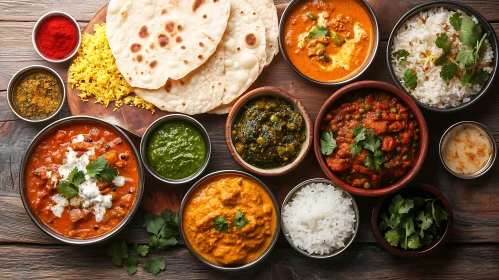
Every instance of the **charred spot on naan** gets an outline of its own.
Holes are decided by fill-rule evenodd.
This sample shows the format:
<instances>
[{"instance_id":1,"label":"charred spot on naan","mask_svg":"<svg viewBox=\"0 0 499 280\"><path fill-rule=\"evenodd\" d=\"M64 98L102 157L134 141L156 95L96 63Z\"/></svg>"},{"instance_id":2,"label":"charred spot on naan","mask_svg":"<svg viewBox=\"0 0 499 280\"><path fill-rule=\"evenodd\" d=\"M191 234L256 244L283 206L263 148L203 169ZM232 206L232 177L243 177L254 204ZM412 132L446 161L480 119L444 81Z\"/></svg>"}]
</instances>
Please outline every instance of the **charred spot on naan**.
<instances>
[{"instance_id":1,"label":"charred spot on naan","mask_svg":"<svg viewBox=\"0 0 499 280\"><path fill-rule=\"evenodd\" d=\"M192 7L192 9L194 12L206 1L204 0L194 0Z\"/></svg>"},{"instance_id":2,"label":"charred spot on naan","mask_svg":"<svg viewBox=\"0 0 499 280\"><path fill-rule=\"evenodd\" d=\"M140 51L142 47L142 45L137 43L133 43L135 44L132 44L130 48L133 53L136 53Z\"/></svg>"},{"instance_id":3,"label":"charred spot on naan","mask_svg":"<svg viewBox=\"0 0 499 280\"><path fill-rule=\"evenodd\" d=\"M198 55L198 59L201 59L202 61L203 57L202 55Z\"/></svg>"},{"instance_id":4,"label":"charred spot on naan","mask_svg":"<svg viewBox=\"0 0 499 280\"><path fill-rule=\"evenodd\" d=\"M172 84L170 80L169 80L165 83L164 88L166 91L167 92L169 93L170 92L172 88Z\"/></svg>"},{"instance_id":5,"label":"charred spot on naan","mask_svg":"<svg viewBox=\"0 0 499 280\"><path fill-rule=\"evenodd\" d=\"M257 39L255 35L251 33L246 35L245 40L246 44L250 47L255 47L257 44Z\"/></svg>"},{"instance_id":6,"label":"charred spot on naan","mask_svg":"<svg viewBox=\"0 0 499 280\"><path fill-rule=\"evenodd\" d=\"M199 46L202 47L204 47L204 43L203 42L199 42Z\"/></svg>"},{"instance_id":7,"label":"charred spot on naan","mask_svg":"<svg viewBox=\"0 0 499 280\"><path fill-rule=\"evenodd\" d=\"M176 39L176 41L177 43L181 43L182 41L182 37L181 36L177 36Z\"/></svg>"},{"instance_id":8,"label":"charred spot on naan","mask_svg":"<svg viewBox=\"0 0 499 280\"><path fill-rule=\"evenodd\" d=\"M142 62L143 58L143 56L139 54L139 56L138 54L136 58L139 63Z\"/></svg>"},{"instance_id":9,"label":"charred spot on naan","mask_svg":"<svg viewBox=\"0 0 499 280\"><path fill-rule=\"evenodd\" d=\"M158 43L160 47L167 47L167 44L168 46L170 40L168 36L164 34L160 34L159 36L158 34Z\"/></svg>"},{"instance_id":10,"label":"charred spot on naan","mask_svg":"<svg viewBox=\"0 0 499 280\"><path fill-rule=\"evenodd\" d=\"M149 35L148 27L145 25L143 26L142 26L139 32L139 37L144 38L148 37Z\"/></svg>"},{"instance_id":11,"label":"charred spot on naan","mask_svg":"<svg viewBox=\"0 0 499 280\"><path fill-rule=\"evenodd\" d=\"M169 21L165 23L165 29L168 33L173 34L175 32L175 28L176 26L175 22L171 21Z\"/></svg>"},{"instance_id":12,"label":"charred spot on naan","mask_svg":"<svg viewBox=\"0 0 499 280\"><path fill-rule=\"evenodd\" d=\"M149 66L151 68L155 68L157 66L158 62L155 60L151 62L150 61Z\"/></svg>"},{"instance_id":13,"label":"charred spot on naan","mask_svg":"<svg viewBox=\"0 0 499 280\"><path fill-rule=\"evenodd\" d=\"M168 10L167 12L167 9L164 9L161 11L161 15L167 14Z\"/></svg>"}]
</instances>

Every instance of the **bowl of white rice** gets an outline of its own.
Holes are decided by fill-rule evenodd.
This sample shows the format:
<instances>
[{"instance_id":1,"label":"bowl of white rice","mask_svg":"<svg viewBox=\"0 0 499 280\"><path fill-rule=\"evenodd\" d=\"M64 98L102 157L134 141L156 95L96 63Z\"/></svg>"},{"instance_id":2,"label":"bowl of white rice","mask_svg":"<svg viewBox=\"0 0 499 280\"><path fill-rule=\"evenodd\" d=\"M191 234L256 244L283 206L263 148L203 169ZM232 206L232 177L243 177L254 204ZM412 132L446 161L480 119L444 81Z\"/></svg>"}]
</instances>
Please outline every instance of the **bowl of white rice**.
<instances>
[{"instance_id":1,"label":"bowl of white rice","mask_svg":"<svg viewBox=\"0 0 499 280\"><path fill-rule=\"evenodd\" d=\"M290 245L300 253L306 256L314 258L329 258L337 255L346 250L353 241L357 233L359 224L359 212L357 204L351 195L347 192L336 186L329 180L320 178L306 180L293 188L284 200L281 212L281 221L283 233Z\"/></svg>"},{"instance_id":2,"label":"bowl of white rice","mask_svg":"<svg viewBox=\"0 0 499 280\"><path fill-rule=\"evenodd\" d=\"M474 103L486 93L493 83L498 65L498 46L497 37L492 27L483 16L468 6L458 3L447 1L438 1L423 4L414 8L404 15L395 26L390 36L387 48L387 63L392 77L399 88L407 92L422 108L438 112L454 112L465 108Z\"/></svg>"}]
</instances>

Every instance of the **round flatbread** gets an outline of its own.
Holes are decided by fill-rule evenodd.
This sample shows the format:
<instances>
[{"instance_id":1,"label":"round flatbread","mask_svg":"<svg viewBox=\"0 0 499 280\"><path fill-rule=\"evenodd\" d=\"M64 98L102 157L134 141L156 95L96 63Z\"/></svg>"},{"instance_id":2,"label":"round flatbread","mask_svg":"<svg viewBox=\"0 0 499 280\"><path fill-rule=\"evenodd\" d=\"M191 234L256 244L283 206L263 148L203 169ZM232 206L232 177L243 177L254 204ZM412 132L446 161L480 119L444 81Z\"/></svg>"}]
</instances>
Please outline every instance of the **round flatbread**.
<instances>
[{"instance_id":1,"label":"round flatbread","mask_svg":"<svg viewBox=\"0 0 499 280\"><path fill-rule=\"evenodd\" d=\"M268 66L279 51L278 42L279 31L277 11L276 7L274 4L273 0L248 0L248 2L262 20L265 27L266 43L266 61L265 66Z\"/></svg>"},{"instance_id":2,"label":"round flatbread","mask_svg":"<svg viewBox=\"0 0 499 280\"><path fill-rule=\"evenodd\" d=\"M151 1L117 0L111 0L107 14L107 37L118 68L129 83L134 87L149 89L157 89L165 85L168 79L179 80L206 62L216 50L227 26L231 2L230 0L173 0Z\"/></svg>"}]
</instances>

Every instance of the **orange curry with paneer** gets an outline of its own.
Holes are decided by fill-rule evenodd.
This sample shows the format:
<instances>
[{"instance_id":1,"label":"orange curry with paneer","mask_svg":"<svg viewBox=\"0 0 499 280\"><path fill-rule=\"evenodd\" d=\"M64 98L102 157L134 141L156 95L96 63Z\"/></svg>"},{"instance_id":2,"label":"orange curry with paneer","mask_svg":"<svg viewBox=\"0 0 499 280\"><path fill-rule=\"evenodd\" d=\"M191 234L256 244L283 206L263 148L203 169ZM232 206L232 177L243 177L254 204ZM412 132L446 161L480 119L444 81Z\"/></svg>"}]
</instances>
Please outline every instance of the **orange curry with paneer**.
<instances>
[{"instance_id":1,"label":"orange curry with paneer","mask_svg":"<svg viewBox=\"0 0 499 280\"><path fill-rule=\"evenodd\" d=\"M252 180L242 176L232 175L220 175L206 181L196 188L187 201L182 214L183 230L187 242L194 251L213 264L227 266L235 266L249 263L261 256L270 246L276 233L277 225L277 219L276 206L273 200L264 187Z\"/></svg>"},{"instance_id":2,"label":"orange curry with paneer","mask_svg":"<svg viewBox=\"0 0 499 280\"><path fill-rule=\"evenodd\" d=\"M324 117L321 124L322 138L326 139L324 133L332 135L336 142L336 146L330 154L325 155L326 162L330 169L339 176L341 180L351 186L368 189L377 189L393 183L407 173L416 163L420 144L420 133L417 121L414 114L408 106L404 104L395 96L383 91L371 89L355 93L343 99L341 105L332 108Z\"/></svg>"},{"instance_id":3,"label":"orange curry with paneer","mask_svg":"<svg viewBox=\"0 0 499 280\"><path fill-rule=\"evenodd\" d=\"M304 75L314 80L322 82L331 82L345 80L359 72L366 63L371 55L374 43L374 30L372 21L369 13L359 0L343 0L339 1L327 0L304 0L298 2L290 13L289 17L284 26L284 49L289 59L296 69Z\"/></svg>"},{"instance_id":4,"label":"orange curry with paneer","mask_svg":"<svg viewBox=\"0 0 499 280\"><path fill-rule=\"evenodd\" d=\"M139 169L137 160L132 149L118 132L99 125L82 123L64 127L48 136L40 143L29 157L25 171L25 190L29 205L40 221L56 232L64 236L77 239L88 239L105 234L114 229L130 212L137 200L137 194L139 190Z\"/></svg>"}]
</instances>

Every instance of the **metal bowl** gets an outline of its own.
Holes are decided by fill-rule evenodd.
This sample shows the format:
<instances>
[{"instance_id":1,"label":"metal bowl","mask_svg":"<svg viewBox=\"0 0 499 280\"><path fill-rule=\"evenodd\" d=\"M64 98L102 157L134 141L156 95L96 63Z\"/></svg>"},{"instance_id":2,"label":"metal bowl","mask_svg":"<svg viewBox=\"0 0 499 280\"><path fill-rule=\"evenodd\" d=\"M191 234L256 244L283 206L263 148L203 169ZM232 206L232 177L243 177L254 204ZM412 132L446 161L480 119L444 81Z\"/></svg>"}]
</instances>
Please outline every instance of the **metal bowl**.
<instances>
[{"instance_id":1,"label":"metal bowl","mask_svg":"<svg viewBox=\"0 0 499 280\"><path fill-rule=\"evenodd\" d=\"M480 123L472 121L463 121L455 124L448 128L443 134L439 143L439 153L441 161L444 166L450 173L459 178L464 179L474 179L479 177L483 175L489 171L492 167L496 159L497 150L497 146L493 136L491 132L487 127ZM492 154L487 163L482 169L477 172L473 174L467 175L455 172L448 167L443 158L442 153L443 145L446 138L452 131L461 126L471 126L479 129L483 131L489 138L492 148Z\"/></svg>"},{"instance_id":2,"label":"metal bowl","mask_svg":"<svg viewBox=\"0 0 499 280\"><path fill-rule=\"evenodd\" d=\"M374 11L366 0L358 0L359 4L361 4L366 10L370 16L373 27L373 44L370 56L365 63L362 68L358 70L355 74L349 76L348 75L346 79L328 82L322 82L311 78L307 76L297 69L290 60L284 47L285 42L284 41L285 33L284 35L285 23L287 22L289 14L293 9L295 5L301 1L311 1L309 0L292 0L288 5L284 11L281 18L279 26L279 47L281 52L283 56L286 61L290 66L299 76L308 81L317 84L327 86L332 86L343 85L352 82L358 78L369 68L373 61L375 57L378 47L380 38L379 25Z\"/></svg>"},{"instance_id":3,"label":"metal bowl","mask_svg":"<svg viewBox=\"0 0 499 280\"><path fill-rule=\"evenodd\" d=\"M264 176L278 176L289 172L296 168L305 158L312 145L313 139L313 122L306 109L300 101L282 89L274 87L267 86L265 87L257 88L247 93L236 102L232 108L227 118L225 126L225 136L227 145L231 154L238 164L249 171ZM257 167L246 162L239 154L236 149L232 140L231 133L234 122L239 115L240 110L245 107L245 104L252 100L261 97L272 97L282 99L286 101L298 111L302 117L305 125L305 132L306 138L301 147L301 149L294 160L286 165L270 169L265 169Z\"/></svg>"},{"instance_id":4,"label":"metal bowl","mask_svg":"<svg viewBox=\"0 0 499 280\"><path fill-rule=\"evenodd\" d=\"M67 95L66 91L65 84L60 75L54 70L48 67L41 65L33 65L24 68L18 71L11 79L8 85L7 91L8 103L10 108L15 115L21 119L28 122L34 123L38 123L46 121L53 118L59 113L63 106ZM60 105L54 113L48 117L43 119L29 119L22 116L16 110L13 105L13 100L12 100L15 88L20 80L29 74L35 72L47 72L55 77L56 77L62 88L62 99Z\"/></svg>"},{"instance_id":5,"label":"metal bowl","mask_svg":"<svg viewBox=\"0 0 499 280\"><path fill-rule=\"evenodd\" d=\"M208 174L195 183L189 190L184 197L180 206L179 215L180 233L189 251L202 262L215 269L223 271L239 271L254 267L268 256L276 244L279 236L280 228L280 214L278 202L271 191L264 183L254 176L243 171L231 170L223 170ZM235 175L244 177L257 183L266 190L267 194L271 197L274 205L274 210L276 214L276 226L272 240L267 249L257 258L251 262L240 266L223 266L212 263L204 258L194 250L188 241L184 232L183 214L185 206L191 194L201 185L208 180L221 175Z\"/></svg>"},{"instance_id":6,"label":"metal bowl","mask_svg":"<svg viewBox=\"0 0 499 280\"><path fill-rule=\"evenodd\" d=\"M70 15L64 12L58 11L54 11L46 14L41 17L36 23L33 29L32 36L32 41L35 51L45 60L49 62L56 63L60 63L65 62L71 59L77 52L80 46L81 42L81 30L79 26L77 21ZM73 23L77 29L78 33L78 37L77 44L72 52L67 56L61 59L52 59L46 56L39 50L36 42L36 38L38 29L42 22L49 18L56 16L61 16L70 19Z\"/></svg>"},{"instance_id":7,"label":"metal bowl","mask_svg":"<svg viewBox=\"0 0 499 280\"><path fill-rule=\"evenodd\" d=\"M211 143L209 135L203 125L193 118L189 116L181 114L171 114L160 118L153 122L146 130L141 140L140 145L140 151L141 159L145 167L149 172L152 175L159 180L166 183L171 184L181 184L189 182L197 178L200 174L204 172L209 162L211 154ZM181 179L169 179L159 174L154 170L150 164L147 154L148 145L151 137L154 132L160 127L164 124L173 121L183 121L192 125L198 129L201 133L203 135L206 147L206 154L205 159L201 167L193 174L185 178Z\"/></svg>"},{"instance_id":8,"label":"metal bowl","mask_svg":"<svg viewBox=\"0 0 499 280\"><path fill-rule=\"evenodd\" d=\"M345 251L351 244L355 238L358 231L359 223L359 210L357 205L353 197L349 193L342 189L338 187L331 181L323 178L315 178L304 181L292 189L288 194L284 200L281 210L281 217L282 231L286 239L291 246L297 251L305 256L317 259L324 259L333 257L338 255ZM304 250L297 247L293 242L289 235L284 223L283 218L282 212L284 208L288 203L288 202L294 198L295 193L303 187L313 183L321 183L335 186L335 187L343 192L344 197L352 199L355 216L356 221L354 227L355 227L353 235L345 242L345 246L342 248L326 255L312 254Z\"/></svg>"},{"instance_id":9,"label":"metal bowl","mask_svg":"<svg viewBox=\"0 0 499 280\"><path fill-rule=\"evenodd\" d=\"M23 204L28 214L35 224L43 231L52 237L64 243L75 245L89 245L101 242L110 238L115 235L120 231L128 224L139 207L144 188L144 176L142 167L139 160L139 154L129 137L119 128L100 119L88 116L73 116L58 120L41 130L34 138L28 147L22 159L19 173L20 193ZM117 132L126 142L131 148L137 161L140 182L138 186L138 191L136 199L132 208L126 217L112 230L105 234L89 239L80 239L70 238L62 235L49 228L46 224L39 220L35 213L32 210L27 198L25 191L25 184L24 175L26 171L27 162L32 153L36 148L49 134L57 132L61 128L73 124L83 124L81 123L95 124L106 127L106 128Z\"/></svg>"},{"instance_id":10,"label":"metal bowl","mask_svg":"<svg viewBox=\"0 0 499 280\"><path fill-rule=\"evenodd\" d=\"M386 59L389 71L391 76L398 88L407 93L420 107L434 112L443 113L450 113L458 111L468 107L475 103L490 89L496 76L496 71L499 66L499 48L497 36L493 28L485 18L475 10L465 4L449 1L437 1L435 2L429 2L415 7L405 14L397 23L391 32L387 46L387 55ZM479 22L489 34L488 39L494 53L494 57L492 65L493 69L489 78L489 79L479 92L472 96L470 101L461 104L455 107L443 108L439 108L430 106L421 102L408 93L396 76L391 61L393 40L399 29L407 20L423 11L426 11L436 7L442 7L451 10L460 10L478 19Z\"/></svg>"}]
</instances>

